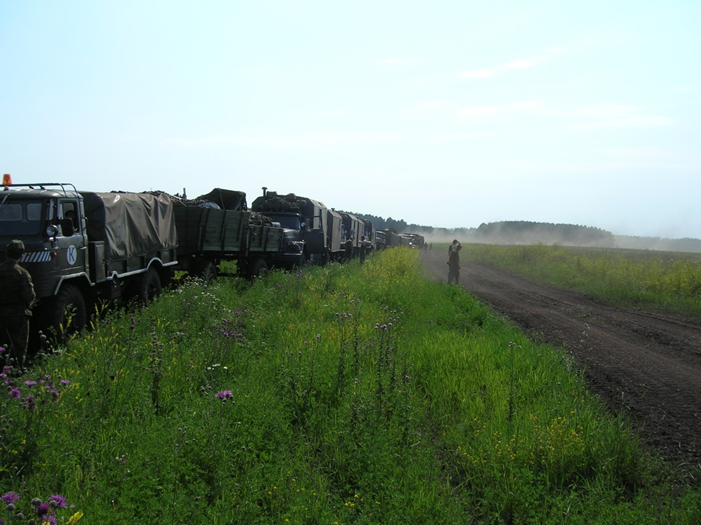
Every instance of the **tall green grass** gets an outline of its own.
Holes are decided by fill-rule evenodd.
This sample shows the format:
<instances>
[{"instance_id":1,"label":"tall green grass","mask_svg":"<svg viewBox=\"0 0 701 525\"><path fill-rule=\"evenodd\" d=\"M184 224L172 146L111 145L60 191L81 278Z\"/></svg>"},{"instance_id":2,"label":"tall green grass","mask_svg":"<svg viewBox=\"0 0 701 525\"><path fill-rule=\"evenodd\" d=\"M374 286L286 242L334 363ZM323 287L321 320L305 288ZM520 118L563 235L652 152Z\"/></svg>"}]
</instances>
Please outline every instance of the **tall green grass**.
<instances>
[{"instance_id":1,"label":"tall green grass","mask_svg":"<svg viewBox=\"0 0 701 525\"><path fill-rule=\"evenodd\" d=\"M553 284L578 290L608 303L622 306L650 308L687 315L701 320L701 255L692 253L573 247L541 245L505 246L471 244L462 251L463 260L490 263Z\"/></svg>"},{"instance_id":2,"label":"tall green grass","mask_svg":"<svg viewBox=\"0 0 701 525\"><path fill-rule=\"evenodd\" d=\"M297 273L274 273L250 283L225 278L208 287L194 281L171 292L145 310L113 312L58 354L45 357L22 379L3 377L13 395L1 397L0 480L4 504L0 517L8 521L20 511L26 520L41 508L62 522L101 523L244 523L366 524L441 523L699 523L701 496L696 486L683 491L668 482L658 461L645 454L623 420L606 415L562 353L531 342L462 290L424 279L416 252L399 248L370 257L366 262L305 268ZM40 506L33 498L47 501L57 494L76 507Z\"/></svg>"}]
</instances>

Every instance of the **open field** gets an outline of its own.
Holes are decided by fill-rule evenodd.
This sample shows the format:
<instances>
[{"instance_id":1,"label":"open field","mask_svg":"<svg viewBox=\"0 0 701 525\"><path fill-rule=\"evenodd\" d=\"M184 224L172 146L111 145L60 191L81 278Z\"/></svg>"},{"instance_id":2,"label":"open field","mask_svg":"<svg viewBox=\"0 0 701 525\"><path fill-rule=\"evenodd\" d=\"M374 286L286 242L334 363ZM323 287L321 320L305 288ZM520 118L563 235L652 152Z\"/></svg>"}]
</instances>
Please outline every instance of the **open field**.
<instances>
[{"instance_id":1,"label":"open field","mask_svg":"<svg viewBox=\"0 0 701 525\"><path fill-rule=\"evenodd\" d=\"M649 445L679 468L701 468L701 325L694 316L701 298L688 292L693 286L656 293L630 293L630 273L640 276L657 274L668 281L680 281L679 275L695 276L694 259L686 254L659 253L537 246L497 247L468 245L464 251L462 286L506 316L535 338L561 348L576 361L593 391L603 399L614 413L624 413ZM424 263L435 278L445 280L445 258L442 248L423 256ZM612 275L603 275L604 286L596 277L603 271L585 272L582 267L611 268ZM616 304L629 304L632 296L637 307L617 307ZM541 281L560 284L556 288ZM638 289L651 288L640 283ZM587 294L567 288L586 290ZM685 312L685 316L668 312ZM667 270L659 269L663 262Z\"/></svg>"},{"instance_id":2,"label":"open field","mask_svg":"<svg viewBox=\"0 0 701 525\"><path fill-rule=\"evenodd\" d=\"M591 297L613 305L654 309L692 317L701 322L701 254L695 253L599 248L586 248L538 245L516 246L500 246L477 244L471 244L463 251L462 260L487 263L533 279L582 292Z\"/></svg>"},{"instance_id":3,"label":"open field","mask_svg":"<svg viewBox=\"0 0 701 525\"><path fill-rule=\"evenodd\" d=\"M624 418L611 416L590 391L568 355L525 336L521 331L459 288L425 280L417 251L397 249L371 257L363 266L357 262L271 275L251 283L225 278L206 288L196 281L167 294L147 309L109 314L59 354L45 357L23 378L3 377L11 395L1 398L0 484L4 503L16 499L0 515L5 520L18 512L33 515L32 499L61 495L45 508L61 522L77 521L79 511L86 523L448 523L697 523L701 510L701 492L688 471L679 476L638 441ZM63 497L76 508L62 508Z\"/></svg>"}]
</instances>

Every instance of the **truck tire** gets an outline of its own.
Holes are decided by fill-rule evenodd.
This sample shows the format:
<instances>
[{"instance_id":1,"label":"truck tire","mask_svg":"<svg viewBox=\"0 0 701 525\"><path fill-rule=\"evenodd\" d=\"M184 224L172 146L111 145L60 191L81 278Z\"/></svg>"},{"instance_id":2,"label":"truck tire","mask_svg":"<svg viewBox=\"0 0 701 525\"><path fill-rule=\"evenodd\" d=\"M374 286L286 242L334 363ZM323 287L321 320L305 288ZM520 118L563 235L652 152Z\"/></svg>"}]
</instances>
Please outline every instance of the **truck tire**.
<instances>
[{"instance_id":1,"label":"truck tire","mask_svg":"<svg viewBox=\"0 0 701 525\"><path fill-rule=\"evenodd\" d=\"M146 306L161 295L162 287L160 277L157 271L153 268L149 268L146 272L141 273L136 279L134 283L134 293L132 297L142 306Z\"/></svg>"},{"instance_id":2,"label":"truck tire","mask_svg":"<svg viewBox=\"0 0 701 525\"><path fill-rule=\"evenodd\" d=\"M253 264L250 268L249 275L250 278L253 278L265 275L268 271L268 266L265 260L259 257Z\"/></svg>"},{"instance_id":3,"label":"truck tire","mask_svg":"<svg viewBox=\"0 0 701 525\"><path fill-rule=\"evenodd\" d=\"M65 344L71 336L83 331L87 324L87 309L85 300L79 288L68 283L62 287L57 295L48 301L42 304L37 313L38 317L37 321L42 331L50 341L54 341L60 344Z\"/></svg>"}]
</instances>

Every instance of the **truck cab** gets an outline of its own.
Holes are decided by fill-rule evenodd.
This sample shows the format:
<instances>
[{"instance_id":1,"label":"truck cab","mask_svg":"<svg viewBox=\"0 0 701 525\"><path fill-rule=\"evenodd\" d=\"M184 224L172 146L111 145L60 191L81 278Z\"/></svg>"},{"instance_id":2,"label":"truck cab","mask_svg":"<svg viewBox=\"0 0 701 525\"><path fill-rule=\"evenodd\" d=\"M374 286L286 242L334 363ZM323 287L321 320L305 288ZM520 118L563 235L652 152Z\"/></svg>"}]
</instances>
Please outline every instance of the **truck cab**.
<instances>
[{"instance_id":1,"label":"truck cab","mask_svg":"<svg viewBox=\"0 0 701 525\"><path fill-rule=\"evenodd\" d=\"M274 263L279 266L284 267L290 267L302 265L311 257L310 251L307 241L309 227L303 216L296 212L278 211L266 211L261 213L263 214L283 229L283 250L274 256Z\"/></svg>"},{"instance_id":2,"label":"truck cab","mask_svg":"<svg viewBox=\"0 0 701 525\"><path fill-rule=\"evenodd\" d=\"M89 262L87 256L87 241L82 198L72 185L58 184L43 184L41 185L10 185L13 189L0 193L0 245L4 248L11 239L20 239L24 242L26 251L20 262L29 272L32 277L38 300L55 295L62 282L68 279L86 279L89 271Z\"/></svg>"}]
</instances>

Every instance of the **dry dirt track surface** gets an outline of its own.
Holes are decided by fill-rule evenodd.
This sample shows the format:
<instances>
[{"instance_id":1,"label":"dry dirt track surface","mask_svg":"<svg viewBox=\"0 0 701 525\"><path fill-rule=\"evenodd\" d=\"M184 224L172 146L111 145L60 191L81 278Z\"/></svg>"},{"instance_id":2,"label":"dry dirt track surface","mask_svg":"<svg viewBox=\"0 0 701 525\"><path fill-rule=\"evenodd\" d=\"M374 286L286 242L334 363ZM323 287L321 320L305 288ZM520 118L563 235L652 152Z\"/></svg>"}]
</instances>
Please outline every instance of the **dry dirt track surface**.
<instances>
[{"instance_id":1,"label":"dry dirt track surface","mask_svg":"<svg viewBox=\"0 0 701 525\"><path fill-rule=\"evenodd\" d=\"M553 345L572 355L578 366L582 368L590 389L615 413L625 414L642 440L672 464L683 469L701 467L701 324L668 315L646 311L623 309L600 304L579 293L531 282L494 267L478 263L462 263L460 283L466 290L517 324L535 340ZM425 251L421 258L430 277L447 282L447 252Z\"/></svg>"}]
</instances>

